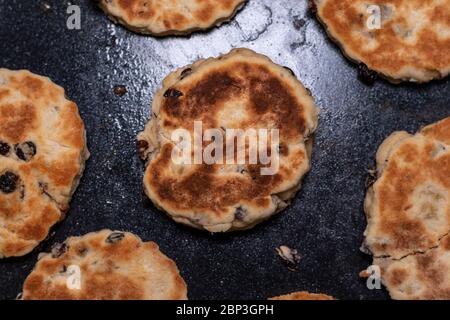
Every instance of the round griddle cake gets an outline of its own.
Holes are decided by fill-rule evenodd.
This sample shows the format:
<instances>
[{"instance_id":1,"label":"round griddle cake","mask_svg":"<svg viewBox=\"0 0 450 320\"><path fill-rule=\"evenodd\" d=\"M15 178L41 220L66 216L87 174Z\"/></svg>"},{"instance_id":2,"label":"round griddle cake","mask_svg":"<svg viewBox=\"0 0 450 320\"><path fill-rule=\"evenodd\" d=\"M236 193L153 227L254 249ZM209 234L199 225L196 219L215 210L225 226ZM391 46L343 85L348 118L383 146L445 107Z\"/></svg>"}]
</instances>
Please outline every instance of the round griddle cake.
<instances>
[{"instance_id":1,"label":"round griddle cake","mask_svg":"<svg viewBox=\"0 0 450 320\"><path fill-rule=\"evenodd\" d=\"M66 99L63 89L53 83L47 78L35 75L27 71L11 71L0 68L0 258L23 255L29 252L48 236L50 228L63 218L69 207L69 202L78 184L84 168L85 161L89 155L86 145L84 124L79 115L76 104Z\"/></svg>"},{"instance_id":2,"label":"round griddle cake","mask_svg":"<svg viewBox=\"0 0 450 320\"><path fill-rule=\"evenodd\" d=\"M302 178L310 168L311 136L317 125L317 109L312 98L303 86L288 69L276 65L268 58L246 49L238 49L216 59L202 60L172 73L163 81L163 88L155 94L152 107L153 115L145 130L138 137L138 145L142 158L148 162L144 178L145 192L155 205L168 213L175 221L212 232L222 232L250 228L285 208L300 187ZM246 165L220 164L197 164L185 165L175 164L171 157L172 151L178 142L171 140L173 131L182 128L193 134L194 122L201 120L204 128L219 128L224 131L231 129L280 129L279 158L279 171L273 175L263 175L260 170L261 164L253 165L246 161Z\"/></svg>"},{"instance_id":3,"label":"round griddle cake","mask_svg":"<svg viewBox=\"0 0 450 320\"><path fill-rule=\"evenodd\" d=\"M138 33L149 34L157 36L189 34L197 30L202 30L219 25L233 17L238 10L244 5L246 0L100 0L99 5L108 15L111 19L124 25L129 29Z\"/></svg>"},{"instance_id":4,"label":"round griddle cake","mask_svg":"<svg viewBox=\"0 0 450 320\"><path fill-rule=\"evenodd\" d=\"M369 2L360 0L312 0L316 3L318 18L324 23L330 36L338 43L349 58L357 62L362 62L370 69L378 72L392 82L409 81L425 82L447 76L450 72L450 0L432 0L428 1L418 0L374 0ZM381 24L379 29L373 22L379 12L381 16ZM373 4L379 8L374 11L370 11Z\"/></svg>"},{"instance_id":5,"label":"round griddle cake","mask_svg":"<svg viewBox=\"0 0 450 320\"><path fill-rule=\"evenodd\" d=\"M374 264L382 264L392 271L388 265L415 265L418 269L409 269L410 274L415 272L429 274L433 273L434 264L440 264L439 260L448 260L448 241L441 241L450 231L450 118L446 118L438 123L425 127L415 135L411 135L405 132L396 132L383 142L377 154L377 163L378 179L368 191L365 202L365 209L368 221L363 248L372 253L375 258ZM398 286L388 273L381 274L393 297L403 297L392 290L392 285ZM449 296L449 286L443 288L437 287L427 282L427 286L433 287L433 297ZM419 287L411 287L408 294L415 295L420 298L424 297ZM420 261L433 260L428 263L415 264L415 260ZM446 268L446 274L450 271L447 264L441 266Z\"/></svg>"},{"instance_id":6,"label":"round griddle cake","mask_svg":"<svg viewBox=\"0 0 450 320\"><path fill-rule=\"evenodd\" d=\"M377 163L378 179L368 192L365 203L365 209L368 221L368 226L365 232L365 246L376 256L388 256L397 259L415 252L422 252L437 245L439 240L450 231L450 117L425 128L415 135L411 135L405 132L396 132L384 141L377 153Z\"/></svg>"},{"instance_id":7,"label":"round griddle cake","mask_svg":"<svg viewBox=\"0 0 450 320\"><path fill-rule=\"evenodd\" d=\"M289 294L271 298L268 300L336 300L332 297L327 295L321 294L314 294L307 292L296 292Z\"/></svg>"},{"instance_id":8,"label":"round griddle cake","mask_svg":"<svg viewBox=\"0 0 450 320\"><path fill-rule=\"evenodd\" d=\"M142 242L140 238L130 233L105 230L78 237L71 237L62 244L56 245L50 253L41 256L34 269L24 282L22 298L26 300L138 300L187 300L187 293L186 284L179 274L176 264L160 252L158 246L152 242ZM69 278L75 275L79 276L79 286L69 286L68 284L76 283ZM79 269L79 274L73 273L74 267Z\"/></svg>"}]
</instances>

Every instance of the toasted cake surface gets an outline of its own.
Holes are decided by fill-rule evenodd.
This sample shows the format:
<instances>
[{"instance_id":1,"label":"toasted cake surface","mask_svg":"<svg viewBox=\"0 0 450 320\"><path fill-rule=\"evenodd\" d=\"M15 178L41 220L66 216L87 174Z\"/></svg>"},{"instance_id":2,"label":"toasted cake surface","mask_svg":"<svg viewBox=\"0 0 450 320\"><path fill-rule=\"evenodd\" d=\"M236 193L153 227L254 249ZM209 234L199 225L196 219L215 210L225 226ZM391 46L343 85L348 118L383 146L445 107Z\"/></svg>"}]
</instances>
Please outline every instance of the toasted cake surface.
<instances>
[{"instance_id":1,"label":"toasted cake surface","mask_svg":"<svg viewBox=\"0 0 450 320\"><path fill-rule=\"evenodd\" d=\"M138 138L142 148L141 155L148 163L144 178L145 192L154 203L173 217L176 221L213 232L219 232L249 228L284 208L300 186L301 179L310 167L310 152L307 140L317 126L317 109L312 99L298 80L286 69L276 65L266 57L245 49L237 49L217 59L203 60L173 73L164 80L163 88L156 93L152 107L152 119ZM229 164L208 164L176 165L171 157L176 143L171 139L173 131L181 128L193 133L194 121L202 121L204 129L212 128L231 129L280 129L279 172L273 175L261 175L260 164L233 165ZM172 92L179 92L175 98Z\"/></svg>"},{"instance_id":2,"label":"toasted cake surface","mask_svg":"<svg viewBox=\"0 0 450 320\"><path fill-rule=\"evenodd\" d=\"M341 47L349 58L355 61L364 63L370 69L380 73L393 82L404 81L412 81L425 82L447 76L450 72L450 0L376 0L372 1L352 0L312 0L316 3L318 17L325 25L329 34ZM379 12L381 16L381 25L373 29L373 19ZM379 10L373 11L373 6L377 6Z\"/></svg>"},{"instance_id":3,"label":"toasted cake surface","mask_svg":"<svg viewBox=\"0 0 450 320\"><path fill-rule=\"evenodd\" d=\"M424 128L414 135L403 132L396 132L386 139L380 147L377 154L377 163L378 179L368 191L365 203L368 224L365 234L364 248L369 250L374 256L374 265L380 266L382 279L394 299L442 299L450 297L450 279L446 279L450 271L449 233L450 229L450 156L450 117Z\"/></svg>"},{"instance_id":4,"label":"toasted cake surface","mask_svg":"<svg viewBox=\"0 0 450 320\"><path fill-rule=\"evenodd\" d=\"M376 256L389 256L397 259L415 252L422 252L437 245L439 240L450 231L450 147L448 133L450 129L450 117L432 125L426 127L414 136L404 132L398 132L391 135L381 146L377 154L377 167L379 178L369 190L366 199L365 208L368 220L368 226L365 233L365 245Z\"/></svg>"},{"instance_id":5,"label":"toasted cake surface","mask_svg":"<svg viewBox=\"0 0 450 320\"><path fill-rule=\"evenodd\" d=\"M158 246L152 242L142 242L140 238L132 234L118 231L103 230L82 236L69 238L63 244L55 246L51 253L46 254L40 257L33 271L27 278L23 287L23 299L28 300L181 300L187 299L187 293L186 284L179 274L176 264L159 251ZM68 286L74 265L79 271L80 286Z\"/></svg>"},{"instance_id":6,"label":"toasted cake surface","mask_svg":"<svg viewBox=\"0 0 450 320\"><path fill-rule=\"evenodd\" d=\"M297 292L268 299L271 300L336 300L332 297L327 295L321 294L315 294L303 291L304 292Z\"/></svg>"},{"instance_id":7,"label":"toasted cake surface","mask_svg":"<svg viewBox=\"0 0 450 320\"><path fill-rule=\"evenodd\" d=\"M450 237L448 234L440 241L438 246L430 249L423 253L411 255L399 260L395 260L387 258L378 258L374 260L374 264L380 266L383 282L387 287L392 298L400 300L450 300Z\"/></svg>"},{"instance_id":8,"label":"toasted cake surface","mask_svg":"<svg viewBox=\"0 0 450 320\"><path fill-rule=\"evenodd\" d=\"M66 99L62 88L54 84L47 78L35 75L27 71L12 71L0 68L0 258L23 255L29 252L40 242L45 239L51 227L63 218L69 207L69 202L77 186L84 168L84 164L89 154L87 150L84 125L79 115L76 104Z\"/></svg>"},{"instance_id":9,"label":"toasted cake surface","mask_svg":"<svg viewBox=\"0 0 450 320\"><path fill-rule=\"evenodd\" d=\"M112 20L117 21L136 32L155 35L188 34L194 31L206 29L219 24L231 18L241 6L245 4L246 0L100 0L99 5L109 16Z\"/></svg>"}]
</instances>

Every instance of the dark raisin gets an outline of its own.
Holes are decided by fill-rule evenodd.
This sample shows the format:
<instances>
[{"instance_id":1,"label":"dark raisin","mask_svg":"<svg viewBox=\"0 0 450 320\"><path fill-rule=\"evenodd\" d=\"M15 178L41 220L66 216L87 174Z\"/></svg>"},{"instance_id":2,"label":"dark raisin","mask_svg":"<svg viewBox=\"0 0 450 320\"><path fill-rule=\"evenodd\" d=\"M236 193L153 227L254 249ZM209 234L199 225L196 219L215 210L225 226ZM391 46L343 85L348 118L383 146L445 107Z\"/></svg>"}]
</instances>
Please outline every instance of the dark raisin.
<instances>
[{"instance_id":1,"label":"dark raisin","mask_svg":"<svg viewBox=\"0 0 450 320\"><path fill-rule=\"evenodd\" d=\"M143 140L138 140L137 143L137 149L141 158L145 158L145 153L149 147L149 145L147 141Z\"/></svg>"},{"instance_id":2,"label":"dark raisin","mask_svg":"<svg viewBox=\"0 0 450 320\"><path fill-rule=\"evenodd\" d=\"M377 79L378 77L377 73L376 72L369 69L364 63L360 63L358 67L358 76L360 80L364 83L368 85L373 85Z\"/></svg>"},{"instance_id":3,"label":"dark raisin","mask_svg":"<svg viewBox=\"0 0 450 320\"><path fill-rule=\"evenodd\" d=\"M370 188L376 182L377 178L377 170L375 169L369 169L368 174L369 172L369 174L366 179L365 183L366 189Z\"/></svg>"},{"instance_id":4,"label":"dark raisin","mask_svg":"<svg viewBox=\"0 0 450 320\"><path fill-rule=\"evenodd\" d=\"M236 219L241 221L244 220L247 215L247 211L243 208L242 207L238 207L235 212L235 217Z\"/></svg>"},{"instance_id":5,"label":"dark raisin","mask_svg":"<svg viewBox=\"0 0 450 320\"><path fill-rule=\"evenodd\" d=\"M25 197L25 187L22 183L19 187L20 197L20 198L22 201Z\"/></svg>"},{"instance_id":6,"label":"dark raisin","mask_svg":"<svg viewBox=\"0 0 450 320\"><path fill-rule=\"evenodd\" d=\"M11 193L15 191L17 187L17 183L19 179L19 177L15 174L9 171L6 171L5 173L0 176L0 190L4 193L8 194Z\"/></svg>"},{"instance_id":7,"label":"dark raisin","mask_svg":"<svg viewBox=\"0 0 450 320\"><path fill-rule=\"evenodd\" d=\"M114 94L116 94L116 95L121 97L127 93L128 91L126 86L122 85L118 85L116 86L115 86L113 90Z\"/></svg>"},{"instance_id":8,"label":"dark raisin","mask_svg":"<svg viewBox=\"0 0 450 320\"><path fill-rule=\"evenodd\" d=\"M53 258L58 258L62 256L68 250L68 246L64 243L60 244L56 244L52 247L51 252L52 259Z\"/></svg>"},{"instance_id":9,"label":"dark raisin","mask_svg":"<svg viewBox=\"0 0 450 320\"><path fill-rule=\"evenodd\" d=\"M184 79L193 73L192 72L193 70L191 68L187 68L185 69L181 72L181 76L180 77L182 81Z\"/></svg>"},{"instance_id":10,"label":"dark raisin","mask_svg":"<svg viewBox=\"0 0 450 320\"><path fill-rule=\"evenodd\" d=\"M365 254L369 255L373 255L373 254L368 245L367 242L366 238L364 237L363 243L360 248L361 249L359 250Z\"/></svg>"},{"instance_id":11,"label":"dark raisin","mask_svg":"<svg viewBox=\"0 0 450 320\"><path fill-rule=\"evenodd\" d=\"M142 151L141 150L145 151L149 146L148 142L144 140L138 140L137 142L137 146L138 150Z\"/></svg>"},{"instance_id":12,"label":"dark raisin","mask_svg":"<svg viewBox=\"0 0 450 320\"><path fill-rule=\"evenodd\" d=\"M308 2L308 6L311 13L316 14L317 12L317 5L315 1L316 0L309 0Z\"/></svg>"},{"instance_id":13,"label":"dark raisin","mask_svg":"<svg viewBox=\"0 0 450 320\"><path fill-rule=\"evenodd\" d=\"M289 155L289 146L285 144L281 143L280 143L278 147L278 151L280 155L285 156Z\"/></svg>"},{"instance_id":14,"label":"dark raisin","mask_svg":"<svg viewBox=\"0 0 450 320\"><path fill-rule=\"evenodd\" d=\"M295 72L290 68L285 66L283 67L290 72L295 78L296 76Z\"/></svg>"},{"instance_id":15,"label":"dark raisin","mask_svg":"<svg viewBox=\"0 0 450 320\"><path fill-rule=\"evenodd\" d=\"M5 156L7 156L8 155L10 151L10 147L9 144L4 142L0 140L0 155Z\"/></svg>"},{"instance_id":16,"label":"dark raisin","mask_svg":"<svg viewBox=\"0 0 450 320\"><path fill-rule=\"evenodd\" d=\"M16 154L18 158L24 161L29 161L35 156L37 151L36 147L34 143L30 141L25 142L20 144L16 144L14 148Z\"/></svg>"},{"instance_id":17,"label":"dark raisin","mask_svg":"<svg viewBox=\"0 0 450 320\"><path fill-rule=\"evenodd\" d=\"M171 88L172 89L168 89L164 94L164 97L167 98L178 98L184 95L183 94L183 93L175 89Z\"/></svg>"},{"instance_id":18,"label":"dark raisin","mask_svg":"<svg viewBox=\"0 0 450 320\"><path fill-rule=\"evenodd\" d=\"M107 243L112 244L116 243L122 240L125 236L125 234L121 232L114 232L110 234L106 240Z\"/></svg>"}]
</instances>

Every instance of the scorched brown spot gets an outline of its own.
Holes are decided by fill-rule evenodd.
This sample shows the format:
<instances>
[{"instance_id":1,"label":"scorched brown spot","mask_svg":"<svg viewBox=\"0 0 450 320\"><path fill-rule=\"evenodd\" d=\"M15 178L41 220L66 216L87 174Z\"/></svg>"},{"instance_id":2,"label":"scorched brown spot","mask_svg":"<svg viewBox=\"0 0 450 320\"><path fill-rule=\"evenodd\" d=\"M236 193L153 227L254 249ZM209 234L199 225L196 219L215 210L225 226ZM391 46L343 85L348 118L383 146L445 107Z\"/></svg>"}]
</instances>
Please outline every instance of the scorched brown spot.
<instances>
[{"instance_id":1,"label":"scorched brown spot","mask_svg":"<svg viewBox=\"0 0 450 320\"><path fill-rule=\"evenodd\" d=\"M22 142L21 140L25 139L28 132L36 127L36 111L34 107L28 104L12 105L9 104L0 106L0 119L2 119L2 123L0 123L0 136L5 137L11 143L18 143Z\"/></svg>"}]
</instances>

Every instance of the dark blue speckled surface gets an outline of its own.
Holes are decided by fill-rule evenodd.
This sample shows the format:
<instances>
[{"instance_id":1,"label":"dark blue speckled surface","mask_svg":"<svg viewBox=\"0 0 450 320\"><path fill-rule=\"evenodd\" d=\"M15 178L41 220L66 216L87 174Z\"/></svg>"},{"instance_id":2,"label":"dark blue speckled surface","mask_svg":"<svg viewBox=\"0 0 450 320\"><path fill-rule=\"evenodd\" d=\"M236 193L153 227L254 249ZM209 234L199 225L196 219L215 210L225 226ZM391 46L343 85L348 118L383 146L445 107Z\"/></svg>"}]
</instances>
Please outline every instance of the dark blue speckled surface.
<instances>
[{"instance_id":1,"label":"dark blue speckled surface","mask_svg":"<svg viewBox=\"0 0 450 320\"><path fill-rule=\"evenodd\" d=\"M87 127L89 145L92 155L66 220L56 227L54 236L40 248L45 251L56 241L104 228L119 229L134 232L145 240L155 240L164 252L176 261L188 285L190 299L261 299L298 290L327 293L341 299L383 299L389 297L384 290L369 291L358 275L372 260L358 251L366 221L362 209L368 168L374 164L374 155L380 143L393 131L400 129L414 132L422 126L450 115L450 80L446 80L424 85L392 85L380 80L372 87L365 86L357 78L357 68L345 59L315 19L307 13L306 0L251 0L232 22L209 32L196 34L191 37L157 39L137 35L113 24L89 0L74 0L69 2L82 7L82 30L70 31L66 27L68 1L47 1L52 8L44 13L38 0L0 0L0 66L12 69L29 69L33 72L49 76L57 83L66 88L68 97L77 102ZM320 126L317 132L313 160L313 168L292 206L276 217L250 231L225 235L210 235L177 225L153 207L145 204L141 194L141 179L144 168L135 151L135 136L143 128L148 116L153 93L168 72L203 57L216 56L240 46L253 49L292 69L306 86L310 88L321 109ZM26 257L0 261L0 299L14 298L38 257L36 251ZM298 249L302 256L297 273L289 272L276 255L275 247L285 245ZM129 92L120 98L112 92L115 85L127 85Z\"/></svg>"}]
</instances>

